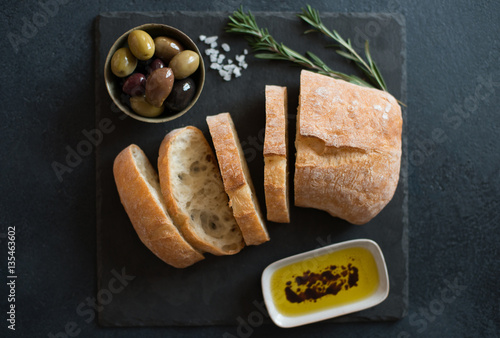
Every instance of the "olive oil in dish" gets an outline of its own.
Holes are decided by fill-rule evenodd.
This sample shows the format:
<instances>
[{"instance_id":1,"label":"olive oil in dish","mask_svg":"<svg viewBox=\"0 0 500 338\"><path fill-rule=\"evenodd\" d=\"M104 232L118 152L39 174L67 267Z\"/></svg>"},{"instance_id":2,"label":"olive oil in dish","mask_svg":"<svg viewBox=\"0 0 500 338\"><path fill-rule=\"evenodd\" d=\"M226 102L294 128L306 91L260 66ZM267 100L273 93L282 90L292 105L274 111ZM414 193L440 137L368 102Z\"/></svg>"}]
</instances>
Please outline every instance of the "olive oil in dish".
<instances>
[{"instance_id":1,"label":"olive oil in dish","mask_svg":"<svg viewBox=\"0 0 500 338\"><path fill-rule=\"evenodd\" d=\"M285 316L298 316L356 302L369 297L375 293L379 286L379 276L376 262L371 252L363 247L353 247L320 255L301 261L284 266L275 271L271 278L271 294L277 310Z\"/></svg>"}]
</instances>

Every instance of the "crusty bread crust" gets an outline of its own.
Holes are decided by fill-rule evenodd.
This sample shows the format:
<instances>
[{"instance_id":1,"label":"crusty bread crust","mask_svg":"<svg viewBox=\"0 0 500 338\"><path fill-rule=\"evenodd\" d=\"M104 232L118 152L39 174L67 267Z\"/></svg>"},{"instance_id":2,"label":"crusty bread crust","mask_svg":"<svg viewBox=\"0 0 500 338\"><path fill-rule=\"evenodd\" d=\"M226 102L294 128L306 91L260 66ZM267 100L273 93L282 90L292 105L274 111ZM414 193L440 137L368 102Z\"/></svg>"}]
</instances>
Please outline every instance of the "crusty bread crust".
<instances>
[{"instance_id":1,"label":"crusty bread crust","mask_svg":"<svg viewBox=\"0 0 500 338\"><path fill-rule=\"evenodd\" d=\"M212 138L220 168L225 188L230 200L230 205L233 209L233 213L240 228L244 239L247 245L257 245L270 240L257 199L246 161L233 122L229 113L222 113L214 116L207 116L207 121Z\"/></svg>"},{"instance_id":2,"label":"crusty bread crust","mask_svg":"<svg viewBox=\"0 0 500 338\"><path fill-rule=\"evenodd\" d=\"M401 109L397 102L390 94L374 89L366 88L307 71L302 71L295 146L297 151L294 182L295 196L295 205L320 209L355 224L364 224L377 215L392 198L398 184L400 167L402 122Z\"/></svg>"},{"instance_id":3,"label":"crusty bread crust","mask_svg":"<svg viewBox=\"0 0 500 338\"><path fill-rule=\"evenodd\" d=\"M265 126L265 139L263 151L264 156L273 155L288 156L287 141L288 137L287 118L288 111L287 88L285 87L266 85L265 90L266 125Z\"/></svg>"},{"instance_id":4,"label":"crusty bread crust","mask_svg":"<svg viewBox=\"0 0 500 338\"><path fill-rule=\"evenodd\" d=\"M188 211L183 209L176 197L175 190L180 189L176 184L173 167L174 163L177 159L173 156L176 139L182 135L188 133L192 133L197 134L196 139L204 144L198 144L196 149L202 149L209 154L204 160L206 166L210 166L204 174L213 176L220 181L221 191L227 203L227 197L222 187L222 182L216 160L211 147L199 129L191 126L186 127L173 130L166 135L160 147L158 162L158 166L161 189L167 208L168 212L181 231L184 236L191 245L201 251L211 253L215 255L229 255L238 253L244 246L243 239L240 234L240 242L231 243L231 245L224 245L224 240L218 240L216 246L200 236L197 232L196 227L201 227L201 224L195 224L194 215L190 215ZM224 210L206 210L207 213L219 213L218 218L222 221ZM233 218L234 231L240 231ZM231 218L233 217L231 211L227 210ZM210 187L203 187L204 190Z\"/></svg>"},{"instance_id":5,"label":"crusty bread crust","mask_svg":"<svg viewBox=\"0 0 500 338\"><path fill-rule=\"evenodd\" d=\"M143 243L157 256L168 264L178 268L184 268L204 259L203 255L187 243L171 220L167 212L159 190L154 192L155 187L148 183L145 170L153 175L152 179L158 180L156 173L142 150L137 146L133 144L120 152L114 161L113 172L121 202L125 209L136 232ZM137 158L142 159L142 169L137 162Z\"/></svg>"},{"instance_id":6,"label":"crusty bread crust","mask_svg":"<svg viewBox=\"0 0 500 338\"><path fill-rule=\"evenodd\" d=\"M287 116L288 112L287 91L287 87L271 86L267 85L265 89L266 105L266 121L264 147L263 151L264 159L264 179L265 197L267 213L267 219L275 222L286 223L290 223L289 208L289 185L288 178L289 174L288 165L288 129Z\"/></svg>"}]
</instances>

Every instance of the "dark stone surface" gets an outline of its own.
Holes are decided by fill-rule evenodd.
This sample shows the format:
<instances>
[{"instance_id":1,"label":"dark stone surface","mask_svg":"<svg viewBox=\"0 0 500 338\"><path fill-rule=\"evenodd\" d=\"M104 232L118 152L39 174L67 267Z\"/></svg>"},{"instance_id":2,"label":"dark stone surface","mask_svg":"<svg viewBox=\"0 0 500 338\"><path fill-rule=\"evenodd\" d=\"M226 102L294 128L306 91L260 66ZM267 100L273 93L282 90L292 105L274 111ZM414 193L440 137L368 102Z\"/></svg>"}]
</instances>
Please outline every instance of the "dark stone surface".
<instances>
[{"instance_id":1,"label":"dark stone surface","mask_svg":"<svg viewBox=\"0 0 500 338\"><path fill-rule=\"evenodd\" d=\"M498 259L500 174L499 137L500 44L498 40L500 6L499 2L447 1L333 1L311 0L310 4L323 12L399 12L404 15L407 29L409 197L410 241L409 247L410 299L408 316L396 322L370 323L320 323L300 328L284 330L268 324L251 328L253 336L329 336L333 334L345 337L496 337L500 329L498 279L500 264ZM4 5L0 11L2 61L0 65L1 133L1 193L0 270L3 280L0 284L0 336L45 337L51 332L76 331L80 337L220 337L227 333L238 337L238 326L179 327L134 329L128 328L112 329L99 327L87 304L97 293L96 254L95 151L86 156L59 180L51 166L54 161L65 163L68 147L74 149L85 137L82 132L95 127L94 80L95 72L94 21L99 13L111 11L232 11L240 5L240 1L89 1L85 2L65 1L42 18L44 1L17 1ZM6 280L7 240L4 235L8 226L16 226L16 258L18 278L16 284L16 333L6 329L7 295ZM277 2L259 1L243 2L244 7L257 11L283 11L298 12L305 3L298 1ZM29 32L25 26L35 21L40 27Z\"/></svg>"},{"instance_id":2,"label":"dark stone surface","mask_svg":"<svg viewBox=\"0 0 500 338\"><path fill-rule=\"evenodd\" d=\"M258 247L247 247L239 254L229 257L214 257L206 254L206 260L186 269L180 270L167 266L140 243L120 203L112 175L113 160L120 150L132 143L142 146L155 166L159 146L167 131L190 124L202 129L210 141L205 117L227 111L231 113L239 135L261 206L264 207L262 144L265 121L264 89L266 84L287 85L289 96L290 135L295 135L295 117L298 100L300 69L284 63L263 61L248 57L248 67L240 78L224 82L215 71L209 69L210 61L205 55L207 74L203 93L193 109L174 121L163 124L147 124L128 118L120 121L121 114L114 112L103 82L104 60L115 38L132 27L148 22L167 23L182 30L197 41L200 34L219 35L218 44L228 43L231 47L228 58L242 53L248 46L241 37L223 33L227 18L225 13L171 12L160 15L116 13L104 14L98 18L96 33L99 38L96 49L98 57L96 80L96 125L107 119L113 124L113 131L107 134L97 148L98 290L105 289L115 276L112 272L125 268L128 274L135 277L123 292L113 294L113 302L103 301L103 311L99 313L99 323L108 326L148 326L238 324L237 317L247 317L255 308L254 302L263 303L260 279L263 269L272 262L285 257L332 243L359 238L373 239L380 245L386 258L390 280L390 294L384 302L376 307L340 318L335 321L375 321L400 319L406 314L408 302L408 267L407 166L404 160L399 187L389 205L375 218L364 226L354 226L318 210L291 207L291 224L267 223L271 241ZM371 48L389 88L397 98L406 102L404 21L401 15L367 15L325 14L324 24L334 25L342 35L356 37L370 27L378 27L377 35L371 38ZM309 49L336 69L349 69L344 60L332 56L332 51L323 47L328 41L320 36L311 35L300 39L304 26L291 14L269 13L256 13L257 22L273 31L276 39L281 40L290 35L299 37L292 42L295 50ZM294 163L294 137L290 138L290 163ZM208 47L202 43L197 43L202 53ZM361 37L353 42L362 46L364 42Z\"/></svg>"}]
</instances>

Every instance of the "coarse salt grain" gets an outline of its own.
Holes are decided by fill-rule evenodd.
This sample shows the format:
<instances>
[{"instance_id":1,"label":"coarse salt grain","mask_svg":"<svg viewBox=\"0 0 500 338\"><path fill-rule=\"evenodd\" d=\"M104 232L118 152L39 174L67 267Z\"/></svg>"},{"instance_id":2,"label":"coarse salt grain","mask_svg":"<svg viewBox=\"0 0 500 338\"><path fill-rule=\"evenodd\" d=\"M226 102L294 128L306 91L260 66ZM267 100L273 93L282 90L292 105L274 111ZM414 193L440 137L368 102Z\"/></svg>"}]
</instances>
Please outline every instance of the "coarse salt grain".
<instances>
[{"instance_id":1,"label":"coarse salt grain","mask_svg":"<svg viewBox=\"0 0 500 338\"><path fill-rule=\"evenodd\" d=\"M205 50L205 54L208 56L212 55L216 54L215 55L219 54L219 51L215 49L210 48Z\"/></svg>"},{"instance_id":2,"label":"coarse salt grain","mask_svg":"<svg viewBox=\"0 0 500 338\"><path fill-rule=\"evenodd\" d=\"M222 69L221 68L222 66L218 63L211 63L210 68L216 70Z\"/></svg>"},{"instance_id":3,"label":"coarse salt grain","mask_svg":"<svg viewBox=\"0 0 500 338\"><path fill-rule=\"evenodd\" d=\"M210 47L205 50L205 54L210 57L210 68L214 70L218 71L219 75L226 81L230 81L233 76L236 78L242 76L242 69L247 69L248 65L245 61L245 57L248 53L247 49L243 49L243 54L234 56L236 61L228 58L217 49L218 45L217 40L219 36L212 36L208 37L204 35L200 35L199 38L203 42ZM228 52L230 51L230 46L226 43L222 43L220 47L221 47L223 51ZM226 61L224 65L224 60Z\"/></svg>"},{"instance_id":4,"label":"coarse salt grain","mask_svg":"<svg viewBox=\"0 0 500 338\"><path fill-rule=\"evenodd\" d=\"M209 45L214 42L217 41L218 37L219 36L213 36L205 38L204 42Z\"/></svg>"}]
</instances>

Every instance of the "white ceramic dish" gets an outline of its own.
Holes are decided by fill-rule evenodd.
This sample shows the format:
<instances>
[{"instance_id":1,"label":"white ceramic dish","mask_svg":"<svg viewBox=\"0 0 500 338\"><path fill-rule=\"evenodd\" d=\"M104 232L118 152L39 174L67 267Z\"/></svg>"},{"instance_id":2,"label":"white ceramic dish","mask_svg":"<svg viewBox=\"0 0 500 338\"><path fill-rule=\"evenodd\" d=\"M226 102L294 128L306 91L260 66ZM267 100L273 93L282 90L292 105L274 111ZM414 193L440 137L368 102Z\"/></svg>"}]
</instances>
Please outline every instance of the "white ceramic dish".
<instances>
[{"instance_id":1,"label":"white ceramic dish","mask_svg":"<svg viewBox=\"0 0 500 338\"><path fill-rule=\"evenodd\" d=\"M263 271L261 280L264 300L270 316L274 323L278 326L285 328L295 327L336 317L363 310L374 306L382 302L387 298L389 290L389 282L386 264L381 250L377 243L368 239L357 239L331 245L282 259L271 264ZM348 248L363 248L368 250L372 255L374 259L378 273L379 281L377 289L369 296L358 301L317 311L295 316L289 316L282 313L278 310L272 296L271 289L271 278L276 271L285 266L312 258L342 250Z\"/></svg>"}]
</instances>

